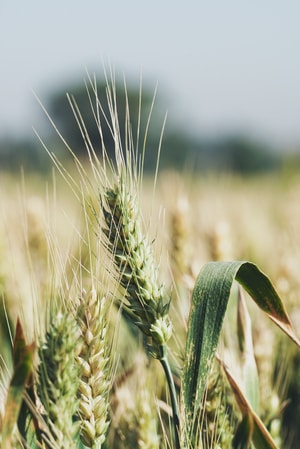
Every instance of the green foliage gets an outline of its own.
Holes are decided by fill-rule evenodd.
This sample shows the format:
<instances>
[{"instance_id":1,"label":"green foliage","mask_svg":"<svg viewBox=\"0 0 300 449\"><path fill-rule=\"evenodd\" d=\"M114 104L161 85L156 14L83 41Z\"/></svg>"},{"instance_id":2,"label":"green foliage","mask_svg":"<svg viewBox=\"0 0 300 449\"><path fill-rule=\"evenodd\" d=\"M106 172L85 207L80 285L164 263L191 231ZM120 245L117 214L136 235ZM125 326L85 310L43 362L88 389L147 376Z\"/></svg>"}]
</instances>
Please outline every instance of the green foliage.
<instances>
[{"instance_id":1,"label":"green foliage","mask_svg":"<svg viewBox=\"0 0 300 449\"><path fill-rule=\"evenodd\" d=\"M221 139L217 144L217 151L216 151L219 162L225 170L242 174L246 174L270 171L277 168L280 163L280 155L261 142L246 138L246 136L232 136L234 137Z\"/></svg>"},{"instance_id":2,"label":"green foliage","mask_svg":"<svg viewBox=\"0 0 300 449\"><path fill-rule=\"evenodd\" d=\"M38 143L34 139L20 137L18 140L13 137L0 138L0 164L1 170L4 170L14 172L19 172L21 167L27 171L33 171L44 172L48 171L50 166L49 159L45 154L45 153Z\"/></svg>"},{"instance_id":3,"label":"green foliage","mask_svg":"<svg viewBox=\"0 0 300 449\"><path fill-rule=\"evenodd\" d=\"M232 285L235 279L246 289L256 303L300 348L300 343L292 329L291 324L281 300L269 279L252 263L240 261L231 262L212 262L205 265L198 276L193 293L186 347L186 358L183 370L182 389L182 395L184 414L184 427L182 431L185 444L195 441L193 439L206 384L219 339ZM257 441L266 440L266 447L277 447L272 443L268 446L269 435L241 391L238 392L238 403L241 408L243 415L249 415L254 425L253 431L254 443L257 448L262 447L258 445Z\"/></svg>"}]
</instances>

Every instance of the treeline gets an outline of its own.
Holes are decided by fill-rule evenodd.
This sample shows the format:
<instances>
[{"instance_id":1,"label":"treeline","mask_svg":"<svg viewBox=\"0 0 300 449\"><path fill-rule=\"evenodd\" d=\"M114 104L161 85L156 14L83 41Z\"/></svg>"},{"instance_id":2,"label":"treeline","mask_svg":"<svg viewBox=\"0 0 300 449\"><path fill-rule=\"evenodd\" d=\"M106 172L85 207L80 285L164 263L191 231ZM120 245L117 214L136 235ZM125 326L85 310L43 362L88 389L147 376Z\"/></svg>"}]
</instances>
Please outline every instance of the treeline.
<instances>
[{"instance_id":1,"label":"treeline","mask_svg":"<svg viewBox=\"0 0 300 449\"><path fill-rule=\"evenodd\" d=\"M160 159L160 168L186 169L210 171L226 171L247 174L269 171L280 168L283 163L283 155L261 142L252 140L243 135L237 135L215 138L196 137L187 133L177 125L167 122L163 135ZM112 123L104 118L110 116L105 81L97 84L97 96L103 108L98 115L94 92L88 93L86 87L80 83L68 89L63 88L49 95L45 106L49 114L71 148L78 157L83 158L87 156L84 139L71 108L70 99L75 102L82 117L91 143L101 156L101 138L108 152L112 158L115 150L111 132ZM150 171L155 170L163 120L163 112L165 108L157 101L153 104L153 95L150 89L144 89L140 99L139 86L127 86L127 97L121 82L116 88L117 92L118 115L122 147L126 146L125 137L126 133L125 126L128 109L130 113L130 120L133 133L132 138L139 151L143 152L145 132L147 135L145 157L145 170ZM35 136L31 139L14 139L7 136L0 138L0 168L7 170L19 170L21 166L28 170L47 171L50 167L50 159L41 144ZM68 153L54 131L49 125L49 131L45 138L48 148L60 157L67 158ZM97 120L100 120L102 133L100 136ZM300 165L300 158L294 158L293 163ZM66 91L71 93L67 99ZM148 120L151 113L150 125Z\"/></svg>"}]
</instances>

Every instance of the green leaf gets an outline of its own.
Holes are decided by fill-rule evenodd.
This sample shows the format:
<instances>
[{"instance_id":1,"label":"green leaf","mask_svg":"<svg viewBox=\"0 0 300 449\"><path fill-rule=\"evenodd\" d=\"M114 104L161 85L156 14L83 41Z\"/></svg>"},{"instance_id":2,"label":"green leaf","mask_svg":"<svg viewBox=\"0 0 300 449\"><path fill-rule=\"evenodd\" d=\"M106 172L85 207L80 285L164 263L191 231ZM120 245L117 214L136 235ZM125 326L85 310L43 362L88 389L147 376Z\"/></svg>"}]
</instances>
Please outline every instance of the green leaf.
<instances>
[{"instance_id":1,"label":"green leaf","mask_svg":"<svg viewBox=\"0 0 300 449\"><path fill-rule=\"evenodd\" d=\"M237 270L236 279L250 295L263 312L264 311L274 323L296 343L299 348L300 346L300 340L295 334L284 306L270 279L262 272L259 269L256 265L249 262L239 262L241 267Z\"/></svg>"},{"instance_id":2,"label":"green leaf","mask_svg":"<svg viewBox=\"0 0 300 449\"><path fill-rule=\"evenodd\" d=\"M234 261L230 262L211 262L205 265L200 272L193 291L186 347L186 358L183 370L182 391L182 397L184 412L184 437L190 440L193 433L194 425L198 416L211 364L215 354L219 339L232 285L235 279L242 285L261 309L300 347L300 343L292 328L288 315L280 298L268 277L258 269L257 265L244 261Z\"/></svg>"},{"instance_id":3,"label":"green leaf","mask_svg":"<svg viewBox=\"0 0 300 449\"><path fill-rule=\"evenodd\" d=\"M2 433L2 445L3 449L11 449L11 440L14 428L18 420L23 398L23 393L32 371L34 352L34 344L27 346L26 345L21 324L18 319L13 347L13 359L14 369L11 381L9 386L3 420Z\"/></svg>"}]
</instances>

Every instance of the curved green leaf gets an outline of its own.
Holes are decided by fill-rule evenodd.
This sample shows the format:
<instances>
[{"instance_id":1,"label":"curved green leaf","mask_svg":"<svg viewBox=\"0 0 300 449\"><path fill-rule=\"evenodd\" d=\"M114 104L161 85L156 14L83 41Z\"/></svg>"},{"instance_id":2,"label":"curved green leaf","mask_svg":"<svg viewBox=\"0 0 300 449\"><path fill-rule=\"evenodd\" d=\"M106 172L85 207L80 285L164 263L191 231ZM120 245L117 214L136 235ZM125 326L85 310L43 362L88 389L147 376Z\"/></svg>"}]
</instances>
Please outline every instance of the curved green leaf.
<instances>
[{"instance_id":1,"label":"curved green leaf","mask_svg":"<svg viewBox=\"0 0 300 449\"><path fill-rule=\"evenodd\" d=\"M190 440L199 411L212 361L216 351L229 298L232 285L235 279L239 282L250 295L259 307L300 347L300 342L295 334L284 306L279 296L268 277L255 265L246 261L233 261L229 262L211 262L205 265L200 272L193 291L186 347L186 358L183 371L182 390L182 396L184 412L184 432Z\"/></svg>"},{"instance_id":2,"label":"curved green leaf","mask_svg":"<svg viewBox=\"0 0 300 449\"><path fill-rule=\"evenodd\" d=\"M274 321L281 329L284 332L300 347L300 342L293 329L287 313L283 304L270 279L262 272L259 269L256 265L249 262L240 262L240 266L236 274L236 279L249 294L260 308L263 311L268 315L270 319Z\"/></svg>"}]
</instances>

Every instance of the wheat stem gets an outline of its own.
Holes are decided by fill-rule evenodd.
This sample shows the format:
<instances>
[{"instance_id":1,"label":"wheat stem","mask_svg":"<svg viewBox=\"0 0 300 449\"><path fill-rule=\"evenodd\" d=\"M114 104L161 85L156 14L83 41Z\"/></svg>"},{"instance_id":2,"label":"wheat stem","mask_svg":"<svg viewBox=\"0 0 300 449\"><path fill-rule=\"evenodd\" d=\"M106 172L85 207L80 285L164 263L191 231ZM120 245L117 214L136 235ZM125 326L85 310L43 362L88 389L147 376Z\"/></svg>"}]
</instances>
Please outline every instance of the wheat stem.
<instances>
[{"instance_id":1,"label":"wheat stem","mask_svg":"<svg viewBox=\"0 0 300 449\"><path fill-rule=\"evenodd\" d=\"M179 432L180 427L179 412L177 398L176 394L174 381L169 362L167 357L166 350L165 346L162 350L163 356L160 360L162 366L164 370L168 385L170 393L171 403L173 415L173 424L174 434L175 448L180 449L180 445Z\"/></svg>"}]
</instances>

